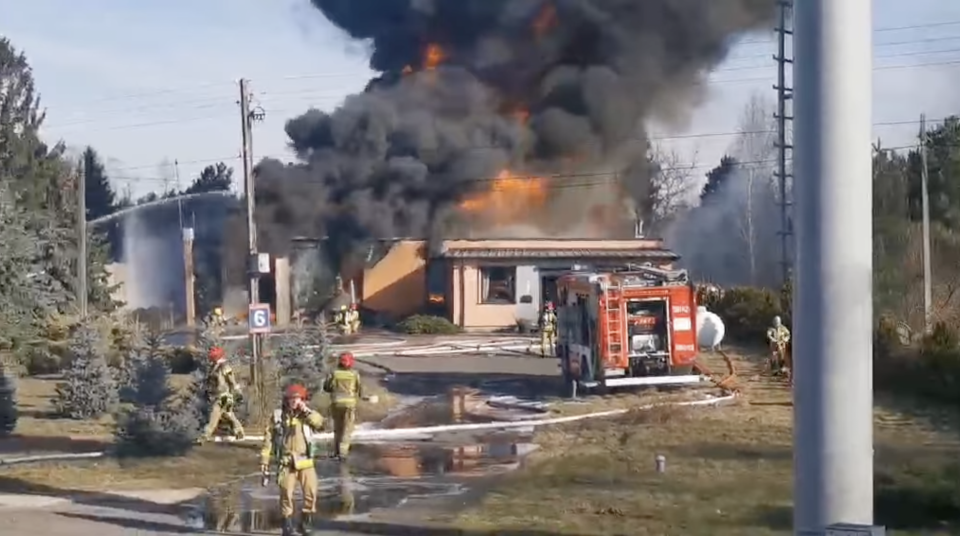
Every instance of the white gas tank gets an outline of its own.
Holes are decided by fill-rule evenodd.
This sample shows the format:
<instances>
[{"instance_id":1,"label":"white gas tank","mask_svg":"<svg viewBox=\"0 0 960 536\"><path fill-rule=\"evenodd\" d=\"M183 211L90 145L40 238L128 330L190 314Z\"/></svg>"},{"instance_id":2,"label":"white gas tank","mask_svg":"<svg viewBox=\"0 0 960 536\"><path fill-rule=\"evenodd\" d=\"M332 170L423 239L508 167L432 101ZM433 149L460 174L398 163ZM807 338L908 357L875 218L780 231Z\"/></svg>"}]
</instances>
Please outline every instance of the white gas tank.
<instances>
[{"instance_id":1,"label":"white gas tank","mask_svg":"<svg viewBox=\"0 0 960 536\"><path fill-rule=\"evenodd\" d=\"M703 306L698 306L696 317L698 336L698 346L702 349L712 350L716 348L723 340L725 333L725 326L721 318L716 314L709 311Z\"/></svg>"}]
</instances>

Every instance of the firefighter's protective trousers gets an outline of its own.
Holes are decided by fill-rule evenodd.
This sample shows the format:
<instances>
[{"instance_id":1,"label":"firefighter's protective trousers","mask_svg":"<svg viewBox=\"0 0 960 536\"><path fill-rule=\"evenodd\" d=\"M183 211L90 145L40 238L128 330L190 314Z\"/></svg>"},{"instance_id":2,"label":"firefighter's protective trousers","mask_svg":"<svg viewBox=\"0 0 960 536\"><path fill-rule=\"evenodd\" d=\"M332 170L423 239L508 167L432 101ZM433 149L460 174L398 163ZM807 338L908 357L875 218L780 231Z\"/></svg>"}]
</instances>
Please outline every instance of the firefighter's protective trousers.
<instances>
[{"instance_id":1,"label":"firefighter's protective trousers","mask_svg":"<svg viewBox=\"0 0 960 536\"><path fill-rule=\"evenodd\" d=\"M346 317L346 321L350 334L355 334L359 333L360 326L361 324L359 311L352 310L347 313Z\"/></svg>"},{"instance_id":2,"label":"firefighter's protective trousers","mask_svg":"<svg viewBox=\"0 0 960 536\"><path fill-rule=\"evenodd\" d=\"M340 456L346 456L349 452L351 441L356 419L356 409L358 401L363 396L360 377L356 370L341 368L333 372L325 382L324 390L331 394L331 416L333 420L334 436L334 454Z\"/></svg>"},{"instance_id":3,"label":"firefighter's protective trousers","mask_svg":"<svg viewBox=\"0 0 960 536\"><path fill-rule=\"evenodd\" d=\"M767 337L774 359L774 367L777 369L790 366L787 348L791 337L790 332L784 325L770 327L767 331Z\"/></svg>"},{"instance_id":4,"label":"firefighter's protective trousers","mask_svg":"<svg viewBox=\"0 0 960 536\"><path fill-rule=\"evenodd\" d=\"M231 367L225 363L213 366L208 377L208 393L211 397L210 413L202 435L202 439L210 439L214 434L221 420L225 418L230 424L235 436L240 437L244 436L244 429L241 422L235 415L234 410L236 400L235 397L240 391Z\"/></svg>"},{"instance_id":5,"label":"firefighter's protective trousers","mask_svg":"<svg viewBox=\"0 0 960 536\"><path fill-rule=\"evenodd\" d=\"M312 434L322 429L323 419L319 413L312 411L295 414L277 409L273 420L264 433L264 440L260 454L262 467L268 468L273 461L277 469L277 482L280 489L280 508L282 517L289 520L294 514L294 498L296 487L300 486L303 496L302 513L311 515L315 512L318 493L318 479L313 458L314 450L311 440Z\"/></svg>"}]
</instances>

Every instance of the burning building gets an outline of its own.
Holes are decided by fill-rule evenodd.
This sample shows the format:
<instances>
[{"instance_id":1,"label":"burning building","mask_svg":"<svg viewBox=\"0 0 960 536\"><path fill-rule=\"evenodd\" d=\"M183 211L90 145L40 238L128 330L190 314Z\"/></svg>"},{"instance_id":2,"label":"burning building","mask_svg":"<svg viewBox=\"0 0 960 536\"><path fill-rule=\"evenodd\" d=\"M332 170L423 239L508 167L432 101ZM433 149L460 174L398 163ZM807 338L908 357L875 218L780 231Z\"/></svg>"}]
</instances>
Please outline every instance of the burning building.
<instances>
[{"instance_id":1,"label":"burning building","mask_svg":"<svg viewBox=\"0 0 960 536\"><path fill-rule=\"evenodd\" d=\"M257 166L257 216L261 247L277 255L288 255L297 236L328 237L331 263L338 266L384 236L426 239L435 251L446 238L512 238L625 239L633 237L637 220L657 232L652 217L657 201L656 162L651 161L645 126L650 119L671 120L702 93L704 77L723 59L736 36L769 25L777 0L310 0L326 18L351 37L370 44L370 66L380 75L330 113L312 109L286 123L286 131L298 159L291 164L268 158Z\"/></svg>"}]
</instances>

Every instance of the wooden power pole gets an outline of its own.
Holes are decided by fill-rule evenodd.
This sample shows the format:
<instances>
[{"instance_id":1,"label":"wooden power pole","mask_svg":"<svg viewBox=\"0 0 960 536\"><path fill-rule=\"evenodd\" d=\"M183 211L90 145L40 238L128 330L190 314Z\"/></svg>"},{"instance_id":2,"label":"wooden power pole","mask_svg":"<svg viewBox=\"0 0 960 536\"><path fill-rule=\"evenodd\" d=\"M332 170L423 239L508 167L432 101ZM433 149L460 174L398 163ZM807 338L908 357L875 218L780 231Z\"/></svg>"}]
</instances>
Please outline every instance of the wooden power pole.
<instances>
[{"instance_id":1,"label":"wooden power pole","mask_svg":"<svg viewBox=\"0 0 960 536\"><path fill-rule=\"evenodd\" d=\"M85 319L88 315L88 294L87 239L86 203L87 177L88 171L85 158L78 175L77 186L77 222L78 242L77 265L77 294L81 317Z\"/></svg>"},{"instance_id":2,"label":"wooden power pole","mask_svg":"<svg viewBox=\"0 0 960 536\"><path fill-rule=\"evenodd\" d=\"M249 255L247 264L249 279L249 305L260 303L259 288L261 268L260 268L255 215L255 179L253 167L252 128L253 121L261 121L264 116L263 111L259 109L255 110L251 108L251 93L248 80L242 78L239 82L240 91L241 125L244 186L246 201ZM266 405L262 370L261 366L262 340L259 333L250 332L251 355L250 372L250 381L257 393L261 416L265 415Z\"/></svg>"},{"instance_id":3,"label":"wooden power pole","mask_svg":"<svg viewBox=\"0 0 960 536\"><path fill-rule=\"evenodd\" d=\"M194 228L182 228L185 281L186 301L186 316L187 326L191 328L196 327L196 303L194 258L193 254L195 235Z\"/></svg>"},{"instance_id":4,"label":"wooden power pole","mask_svg":"<svg viewBox=\"0 0 960 536\"><path fill-rule=\"evenodd\" d=\"M921 186L922 208L922 231L923 245L922 249L923 267L924 303L924 329L926 334L931 330L932 298L931 249L929 201L928 166L926 114L921 114L920 121L919 144L919 150L921 158Z\"/></svg>"}]
</instances>

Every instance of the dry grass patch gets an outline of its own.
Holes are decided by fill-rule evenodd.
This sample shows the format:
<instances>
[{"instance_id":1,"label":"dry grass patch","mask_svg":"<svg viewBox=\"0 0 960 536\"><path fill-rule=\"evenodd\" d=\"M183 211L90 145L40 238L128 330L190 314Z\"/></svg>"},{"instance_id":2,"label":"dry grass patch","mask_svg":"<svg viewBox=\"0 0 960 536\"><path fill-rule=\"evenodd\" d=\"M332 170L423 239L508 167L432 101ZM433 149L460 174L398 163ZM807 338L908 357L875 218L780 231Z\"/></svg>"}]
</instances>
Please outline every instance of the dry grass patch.
<instances>
[{"instance_id":1,"label":"dry grass patch","mask_svg":"<svg viewBox=\"0 0 960 536\"><path fill-rule=\"evenodd\" d=\"M258 472L259 445L251 444L224 445L219 443L196 448L187 456L175 458L107 458L97 460L51 463L24 464L5 468L0 479L0 491L7 493L30 493L52 495L73 491L86 491L202 488Z\"/></svg>"},{"instance_id":2,"label":"dry grass patch","mask_svg":"<svg viewBox=\"0 0 960 536\"><path fill-rule=\"evenodd\" d=\"M511 475L477 506L459 516L454 523L464 529L536 530L569 535L768 535L791 534L792 456L792 411L789 392L784 385L751 374L756 361L740 357L737 362L748 372L743 376L744 398L735 404L716 408L659 407L652 410L630 412L626 416L543 430L536 441L543 447L531 456L523 468ZM905 411L878 410L876 437L877 451L877 515L899 534L957 533L960 513L960 445L927 418ZM666 456L667 472L656 473L655 456Z\"/></svg>"}]
</instances>

